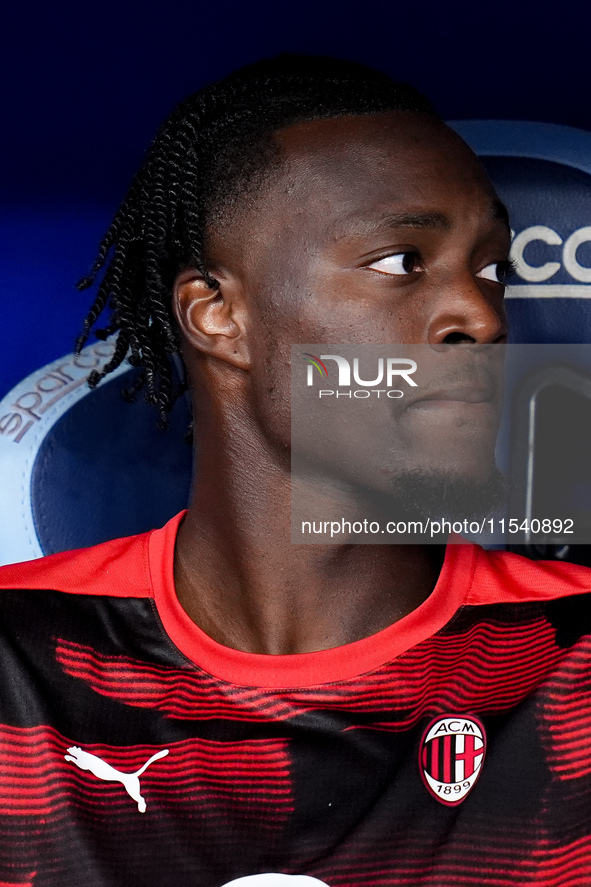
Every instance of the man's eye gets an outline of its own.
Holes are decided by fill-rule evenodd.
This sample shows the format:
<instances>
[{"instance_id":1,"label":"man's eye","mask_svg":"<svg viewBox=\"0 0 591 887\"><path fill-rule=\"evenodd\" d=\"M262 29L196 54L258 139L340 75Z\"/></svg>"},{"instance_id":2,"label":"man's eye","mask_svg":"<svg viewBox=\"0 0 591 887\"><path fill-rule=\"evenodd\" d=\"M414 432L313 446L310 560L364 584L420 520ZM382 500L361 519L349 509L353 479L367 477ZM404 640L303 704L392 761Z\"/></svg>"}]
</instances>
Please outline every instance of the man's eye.
<instances>
[{"instance_id":1,"label":"man's eye","mask_svg":"<svg viewBox=\"0 0 591 887\"><path fill-rule=\"evenodd\" d=\"M500 261L485 266L481 271L477 272L477 276L484 279L503 284L508 276L516 271L511 261Z\"/></svg>"},{"instance_id":2,"label":"man's eye","mask_svg":"<svg viewBox=\"0 0 591 887\"><path fill-rule=\"evenodd\" d=\"M412 251L408 251L387 256L372 263L368 267L373 270L392 275L405 275L420 270L419 257L418 253Z\"/></svg>"}]
</instances>

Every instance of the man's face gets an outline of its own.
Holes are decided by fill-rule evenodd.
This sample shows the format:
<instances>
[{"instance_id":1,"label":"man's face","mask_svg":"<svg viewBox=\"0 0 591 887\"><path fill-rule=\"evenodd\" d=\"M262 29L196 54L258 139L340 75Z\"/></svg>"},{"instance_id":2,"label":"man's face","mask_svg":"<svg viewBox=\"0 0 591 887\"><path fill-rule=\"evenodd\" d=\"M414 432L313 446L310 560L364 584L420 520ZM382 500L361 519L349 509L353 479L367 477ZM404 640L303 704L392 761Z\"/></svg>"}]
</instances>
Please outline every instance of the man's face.
<instances>
[{"instance_id":1,"label":"man's face","mask_svg":"<svg viewBox=\"0 0 591 887\"><path fill-rule=\"evenodd\" d=\"M505 342L504 288L497 278L500 263L507 262L510 234L492 187L473 154L453 132L427 115L395 112L317 121L291 126L275 135L284 159L280 169L223 243L213 236L213 263L230 269L241 281L249 307L249 346L252 357L251 394L256 415L269 440L283 448L289 444L289 379L290 345L299 343L370 344L488 344ZM438 399L416 402L398 416L419 443L444 422L451 446L468 437L470 448L485 446L492 453L499 405ZM457 351L468 355L461 370L450 370L450 386L459 389L475 369L485 377L489 371L475 366L475 350L463 348ZM403 470L428 469L429 454L418 446L415 462ZM460 448L456 453L458 466L467 462ZM388 469L392 481L398 469L394 463Z\"/></svg>"}]
</instances>

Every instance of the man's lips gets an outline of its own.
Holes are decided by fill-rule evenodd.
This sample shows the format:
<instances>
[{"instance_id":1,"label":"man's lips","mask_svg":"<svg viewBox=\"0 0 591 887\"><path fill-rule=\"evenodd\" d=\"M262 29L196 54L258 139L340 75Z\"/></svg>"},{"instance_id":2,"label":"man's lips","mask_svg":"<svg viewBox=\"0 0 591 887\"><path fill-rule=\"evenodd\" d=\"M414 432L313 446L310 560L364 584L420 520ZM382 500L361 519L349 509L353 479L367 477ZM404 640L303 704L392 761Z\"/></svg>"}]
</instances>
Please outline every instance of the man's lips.
<instances>
[{"instance_id":1,"label":"man's lips","mask_svg":"<svg viewBox=\"0 0 591 887\"><path fill-rule=\"evenodd\" d=\"M493 403L498 402L498 392L493 386L480 387L472 385L462 386L444 389L440 389L419 393L407 403L408 407L427 405L432 402L441 403L442 405L446 403L463 403L470 404Z\"/></svg>"}]
</instances>

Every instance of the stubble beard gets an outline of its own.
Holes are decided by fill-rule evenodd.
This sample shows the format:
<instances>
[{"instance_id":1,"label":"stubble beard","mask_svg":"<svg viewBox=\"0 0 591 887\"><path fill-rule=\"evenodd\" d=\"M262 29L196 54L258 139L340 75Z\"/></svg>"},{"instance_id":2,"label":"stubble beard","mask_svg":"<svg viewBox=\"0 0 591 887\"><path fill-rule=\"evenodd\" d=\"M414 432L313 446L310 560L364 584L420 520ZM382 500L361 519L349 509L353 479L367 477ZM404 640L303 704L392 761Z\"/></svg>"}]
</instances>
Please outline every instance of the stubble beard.
<instances>
[{"instance_id":1,"label":"stubble beard","mask_svg":"<svg viewBox=\"0 0 591 887\"><path fill-rule=\"evenodd\" d=\"M496 466L492 466L488 475L481 479L460 477L452 473L436 473L418 469L393 478L391 493L384 493L366 489L362 495L371 511L379 514L389 520L406 521L412 520L459 521L481 520L497 512L505 500L507 487L505 478Z\"/></svg>"}]
</instances>

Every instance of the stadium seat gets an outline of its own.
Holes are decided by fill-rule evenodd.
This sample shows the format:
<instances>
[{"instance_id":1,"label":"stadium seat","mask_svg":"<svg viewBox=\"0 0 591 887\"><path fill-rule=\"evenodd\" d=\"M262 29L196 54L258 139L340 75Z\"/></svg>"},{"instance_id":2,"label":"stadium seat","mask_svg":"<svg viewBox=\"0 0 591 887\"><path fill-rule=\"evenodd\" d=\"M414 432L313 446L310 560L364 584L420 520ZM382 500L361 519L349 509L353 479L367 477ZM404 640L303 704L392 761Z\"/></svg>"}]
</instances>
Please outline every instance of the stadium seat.
<instances>
[{"instance_id":1,"label":"stadium seat","mask_svg":"<svg viewBox=\"0 0 591 887\"><path fill-rule=\"evenodd\" d=\"M92 391L85 382L90 371L104 365L112 353L114 344L108 341L87 346L79 356L69 355L44 367L18 384L0 403L0 563L18 562L58 551L87 546L112 538L141 532L165 523L169 517L187 506L191 476L191 446L186 442L191 420L189 401L183 397L173 406L168 431L157 429L155 409L141 399L131 405L122 399L120 392L131 384L137 372L125 364Z\"/></svg>"}]
</instances>

